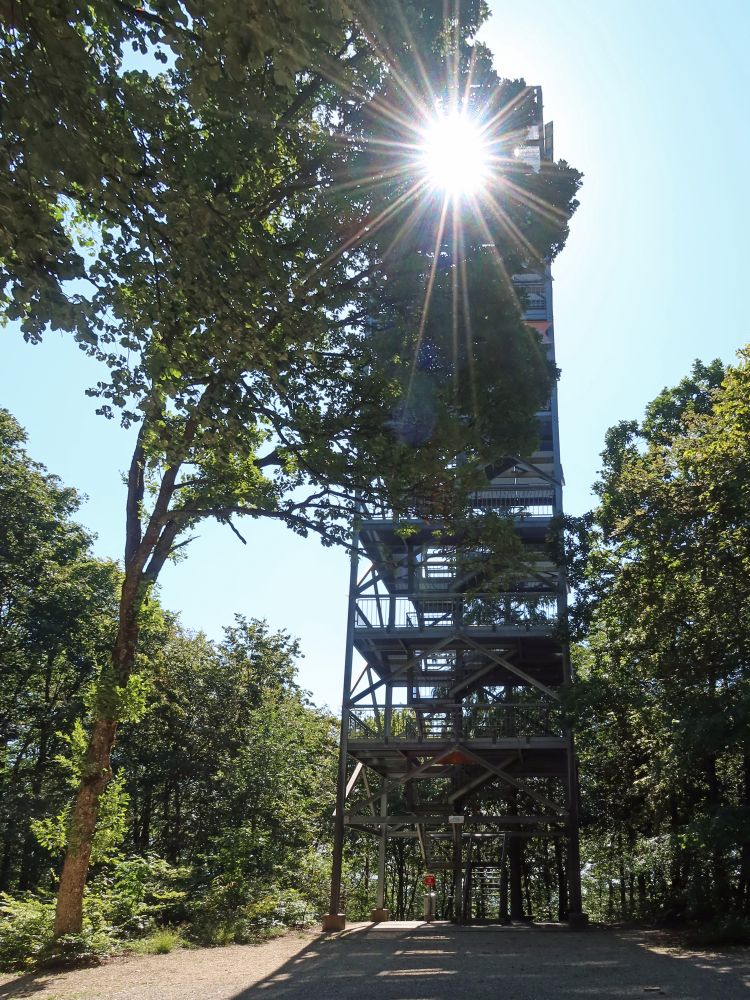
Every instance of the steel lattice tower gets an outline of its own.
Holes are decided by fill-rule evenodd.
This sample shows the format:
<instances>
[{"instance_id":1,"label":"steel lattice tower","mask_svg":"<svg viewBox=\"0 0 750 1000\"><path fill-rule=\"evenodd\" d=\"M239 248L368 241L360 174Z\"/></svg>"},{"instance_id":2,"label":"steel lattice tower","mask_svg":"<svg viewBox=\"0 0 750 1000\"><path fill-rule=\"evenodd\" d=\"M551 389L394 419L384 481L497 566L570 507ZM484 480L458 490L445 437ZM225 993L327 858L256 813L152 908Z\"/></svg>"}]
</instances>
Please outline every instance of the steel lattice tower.
<instances>
[{"instance_id":1,"label":"steel lattice tower","mask_svg":"<svg viewBox=\"0 0 750 1000\"><path fill-rule=\"evenodd\" d=\"M389 512L363 509L352 551L331 908L323 927L336 930L345 924L340 909L341 862L345 827L375 835L379 842L379 867L375 919L387 919L384 893L386 846L389 838L417 838L426 871L441 873L448 886L448 916L464 922L483 917L523 919L522 870L525 845L532 836L554 838L557 856L565 855L567 878L558 888L571 924L585 923L581 901L576 763L572 734L563 727L559 688L570 679L570 661L559 627L568 610L564 571L543 553L552 518L562 513L562 484L556 389L547 408L538 413L538 448L532 456L511 456L488 472L488 486L470 497L473 508L511 516L528 557L528 572L501 593L480 594L458 547L452 548L444 540L445 524L422 517L395 520ZM551 274L547 271L514 275L527 322L538 330L551 362L555 360ZM543 122L541 93L537 87L537 119L519 153L533 168L552 158L552 124ZM355 650L364 662L355 668Z\"/></svg>"}]
</instances>

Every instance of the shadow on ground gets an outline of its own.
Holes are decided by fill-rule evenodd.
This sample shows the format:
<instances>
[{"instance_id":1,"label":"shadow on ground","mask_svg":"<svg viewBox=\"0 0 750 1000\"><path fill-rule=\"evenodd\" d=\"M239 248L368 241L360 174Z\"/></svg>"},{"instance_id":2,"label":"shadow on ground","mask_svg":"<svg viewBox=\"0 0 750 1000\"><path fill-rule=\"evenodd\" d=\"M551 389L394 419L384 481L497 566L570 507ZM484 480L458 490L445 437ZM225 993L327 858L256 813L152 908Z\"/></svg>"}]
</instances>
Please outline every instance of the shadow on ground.
<instances>
[{"instance_id":1,"label":"shadow on ground","mask_svg":"<svg viewBox=\"0 0 750 1000\"><path fill-rule=\"evenodd\" d=\"M20 975L16 978L0 986L0 1000L3 998L31 996L46 989L50 977L45 973L36 971Z\"/></svg>"},{"instance_id":2,"label":"shadow on ground","mask_svg":"<svg viewBox=\"0 0 750 1000\"><path fill-rule=\"evenodd\" d=\"M275 1000L458 1000L615 1000L622 998L669 996L683 1000L732 1000L750 997L750 955L747 950L722 954L670 953L658 948L658 935L594 929L578 934L560 926L462 927L438 923L418 926L370 925L317 939L271 975L233 996L232 1000L249 1000L264 994Z\"/></svg>"},{"instance_id":3,"label":"shadow on ground","mask_svg":"<svg viewBox=\"0 0 750 1000\"><path fill-rule=\"evenodd\" d=\"M359 925L339 934L284 938L261 946L237 946L113 960L100 967L56 976L51 970L22 975L0 985L0 1000L27 997L39 1000L261 1000L264 996L272 1000L621 1000L625 998L673 997L688 1000L750 1000L750 949L711 953L669 953L659 932L591 929L578 934L558 925L461 927L441 923L415 924Z\"/></svg>"}]
</instances>

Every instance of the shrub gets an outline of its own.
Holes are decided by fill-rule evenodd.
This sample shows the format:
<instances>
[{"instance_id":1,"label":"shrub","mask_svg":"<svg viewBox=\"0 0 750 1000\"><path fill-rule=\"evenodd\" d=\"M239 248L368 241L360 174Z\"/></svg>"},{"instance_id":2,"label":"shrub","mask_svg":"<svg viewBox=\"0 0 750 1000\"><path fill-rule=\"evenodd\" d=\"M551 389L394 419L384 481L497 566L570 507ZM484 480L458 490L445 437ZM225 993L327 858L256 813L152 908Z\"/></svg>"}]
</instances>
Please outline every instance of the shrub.
<instances>
[{"instance_id":1,"label":"shrub","mask_svg":"<svg viewBox=\"0 0 750 1000\"><path fill-rule=\"evenodd\" d=\"M30 966L37 962L51 942L55 905L53 899L27 894L17 899L3 893L0 897L0 967L6 970L17 969Z\"/></svg>"},{"instance_id":2,"label":"shrub","mask_svg":"<svg viewBox=\"0 0 750 1000\"><path fill-rule=\"evenodd\" d=\"M85 963L97 965L100 959L117 951L118 943L108 928L93 927L89 922L85 921L83 931L79 934L62 936L51 940L40 956L38 964L45 965L57 965L64 964L77 965Z\"/></svg>"},{"instance_id":3,"label":"shrub","mask_svg":"<svg viewBox=\"0 0 750 1000\"><path fill-rule=\"evenodd\" d=\"M190 936L201 944L250 943L263 940L290 927L304 927L315 921L315 911L297 890L253 886L247 883L241 885L234 881L228 884L221 879L215 879L209 891L196 903L190 923Z\"/></svg>"},{"instance_id":4,"label":"shrub","mask_svg":"<svg viewBox=\"0 0 750 1000\"><path fill-rule=\"evenodd\" d=\"M182 947L184 943L181 934L177 931L167 928L163 928L156 931L148 937L132 943L128 950L140 954L168 954L176 948Z\"/></svg>"},{"instance_id":5,"label":"shrub","mask_svg":"<svg viewBox=\"0 0 750 1000\"><path fill-rule=\"evenodd\" d=\"M156 927L181 923L187 918L185 881L190 873L188 869L174 867L162 859L152 855L144 857L121 858L113 859L92 881L86 892L86 906L92 922L99 926L109 925L120 938L128 939L148 933Z\"/></svg>"},{"instance_id":6,"label":"shrub","mask_svg":"<svg viewBox=\"0 0 750 1000\"><path fill-rule=\"evenodd\" d=\"M28 893L16 898L6 894L0 895L0 967L8 969L27 968L45 961L94 959L111 953L122 942L137 938L165 925L175 925L187 919L186 894L182 884L189 873L187 869L175 868L158 857L113 858L98 872L85 889L83 933L52 940L55 902L52 896ZM174 932L168 930L163 933L175 937Z\"/></svg>"},{"instance_id":7,"label":"shrub","mask_svg":"<svg viewBox=\"0 0 750 1000\"><path fill-rule=\"evenodd\" d=\"M300 928L311 925L317 918L316 907L297 890L293 889L284 889L277 898L277 903L275 915L279 922L287 927Z\"/></svg>"},{"instance_id":8,"label":"shrub","mask_svg":"<svg viewBox=\"0 0 750 1000\"><path fill-rule=\"evenodd\" d=\"M0 895L0 967L7 970L28 968L39 964L68 961L73 962L96 959L113 951L116 946L110 928L102 925L96 912L92 921L90 911L85 914L83 931L76 935L66 935L54 940L52 935L55 907L53 898L29 893L16 899L6 894Z\"/></svg>"}]
</instances>

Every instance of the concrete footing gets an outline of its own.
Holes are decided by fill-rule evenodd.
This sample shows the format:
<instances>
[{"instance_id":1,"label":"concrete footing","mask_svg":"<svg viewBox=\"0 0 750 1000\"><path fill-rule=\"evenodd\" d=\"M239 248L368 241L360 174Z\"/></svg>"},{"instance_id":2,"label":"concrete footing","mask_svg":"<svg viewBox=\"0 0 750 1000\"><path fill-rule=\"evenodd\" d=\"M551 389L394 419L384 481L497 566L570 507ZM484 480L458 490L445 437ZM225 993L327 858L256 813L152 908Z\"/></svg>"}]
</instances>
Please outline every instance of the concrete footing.
<instances>
[{"instance_id":1,"label":"concrete footing","mask_svg":"<svg viewBox=\"0 0 750 1000\"><path fill-rule=\"evenodd\" d=\"M344 912L337 914L325 914L322 919L322 930L326 932L343 931L346 926L346 920Z\"/></svg>"},{"instance_id":2,"label":"concrete footing","mask_svg":"<svg viewBox=\"0 0 750 1000\"><path fill-rule=\"evenodd\" d=\"M374 908L371 913L371 921L376 923L388 921L389 919L389 911L384 908Z\"/></svg>"},{"instance_id":3,"label":"concrete footing","mask_svg":"<svg viewBox=\"0 0 750 1000\"><path fill-rule=\"evenodd\" d=\"M580 911L577 912L569 912L568 917L568 924L571 930L582 930L588 927L589 918L587 913Z\"/></svg>"}]
</instances>

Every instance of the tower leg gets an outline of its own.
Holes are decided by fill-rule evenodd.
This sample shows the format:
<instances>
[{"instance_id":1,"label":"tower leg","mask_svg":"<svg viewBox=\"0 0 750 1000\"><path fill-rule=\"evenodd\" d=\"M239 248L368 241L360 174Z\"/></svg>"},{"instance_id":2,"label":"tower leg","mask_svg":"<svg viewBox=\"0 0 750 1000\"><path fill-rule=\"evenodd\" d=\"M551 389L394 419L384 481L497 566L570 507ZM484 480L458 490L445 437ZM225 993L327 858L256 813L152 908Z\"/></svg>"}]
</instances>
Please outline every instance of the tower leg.
<instances>
[{"instance_id":1,"label":"tower leg","mask_svg":"<svg viewBox=\"0 0 750 1000\"><path fill-rule=\"evenodd\" d=\"M581 869L579 831L579 796L576 759L572 736L569 756L569 809L568 866L569 908L568 918L569 926L574 929L581 929L586 927L588 923L588 915L583 912L581 881Z\"/></svg>"},{"instance_id":2,"label":"tower leg","mask_svg":"<svg viewBox=\"0 0 750 1000\"><path fill-rule=\"evenodd\" d=\"M343 850L345 827L345 808L347 777L347 760L349 717L353 658L354 626L357 572L358 562L358 532L355 527L350 558L349 604L348 612L341 724L340 731L339 761L334 831L330 904L329 913L323 917L323 931L343 930L345 926L345 916L341 909L341 888L343 861Z\"/></svg>"},{"instance_id":3,"label":"tower leg","mask_svg":"<svg viewBox=\"0 0 750 1000\"><path fill-rule=\"evenodd\" d=\"M578 830L577 826L570 831L568 839L568 872L569 904L568 921L571 928L579 929L588 925L588 915L583 912L582 904L580 851Z\"/></svg>"},{"instance_id":4,"label":"tower leg","mask_svg":"<svg viewBox=\"0 0 750 1000\"><path fill-rule=\"evenodd\" d=\"M522 885L522 866L523 862L522 851L523 846L520 837L511 836L509 842L509 856L510 878L510 916L512 920L522 920L524 915Z\"/></svg>"},{"instance_id":5,"label":"tower leg","mask_svg":"<svg viewBox=\"0 0 750 1000\"><path fill-rule=\"evenodd\" d=\"M336 814L334 820L334 832L332 866L330 906L329 913L323 916L322 927L323 931L334 931L343 930L346 925L345 914L341 911L341 888L343 859L345 791L346 787L346 745L342 734L342 745L340 749L340 763L336 805ZM342 731L346 720L345 716L342 720Z\"/></svg>"},{"instance_id":6,"label":"tower leg","mask_svg":"<svg viewBox=\"0 0 750 1000\"><path fill-rule=\"evenodd\" d=\"M506 921L509 919L508 900L508 880L507 865L502 866L500 878L500 912L499 916L502 921Z\"/></svg>"},{"instance_id":7,"label":"tower leg","mask_svg":"<svg viewBox=\"0 0 750 1000\"><path fill-rule=\"evenodd\" d=\"M463 899L462 860L462 839L460 830L454 827L453 856L453 921L461 924L463 917L462 903Z\"/></svg>"},{"instance_id":8,"label":"tower leg","mask_svg":"<svg viewBox=\"0 0 750 1000\"><path fill-rule=\"evenodd\" d=\"M509 900L508 893L508 867L507 858L509 838L508 833L503 833L502 846L500 858L500 874L499 897L499 919L504 922L508 922L509 918L509 913L508 904Z\"/></svg>"},{"instance_id":9,"label":"tower leg","mask_svg":"<svg viewBox=\"0 0 750 1000\"><path fill-rule=\"evenodd\" d=\"M387 827L384 823L380 829L376 898L376 908L372 911L371 918L373 922L382 922L389 920L389 913L385 906L385 869L387 838ZM387 794L381 795L380 814L382 819L387 816Z\"/></svg>"}]
</instances>

